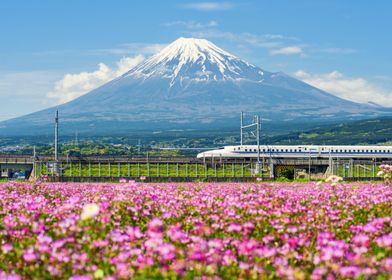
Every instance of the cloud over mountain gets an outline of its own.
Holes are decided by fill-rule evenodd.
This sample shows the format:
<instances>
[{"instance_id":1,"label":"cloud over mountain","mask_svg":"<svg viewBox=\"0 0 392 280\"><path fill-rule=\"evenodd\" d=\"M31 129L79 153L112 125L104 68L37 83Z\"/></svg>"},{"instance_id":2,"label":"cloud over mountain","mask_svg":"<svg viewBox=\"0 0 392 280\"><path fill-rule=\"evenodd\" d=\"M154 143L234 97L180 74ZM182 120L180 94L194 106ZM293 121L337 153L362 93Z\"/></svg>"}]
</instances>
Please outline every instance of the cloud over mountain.
<instances>
[{"instance_id":1,"label":"cloud over mountain","mask_svg":"<svg viewBox=\"0 0 392 280\"><path fill-rule=\"evenodd\" d=\"M119 133L136 129L197 128L208 126L215 128L237 123L237 116L240 111L244 111L261 114L262 118L274 121L319 121L335 119L364 118L383 114L385 110L373 106L360 104L341 98L280 72L270 72L241 59L205 39L187 38L179 38L154 55L146 59L141 56L123 59L118 62L116 68L112 69L104 64L100 64L97 71L66 75L56 85L50 96L66 103L58 106L18 118L0 123L0 133L18 133L29 131L36 133L49 130L53 112L58 109L61 117L63 131L76 131L90 133ZM305 77L306 73L297 73ZM336 74L335 79L342 78Z\"/></svg>"},{"instance_id":2,"label":"cloud over mountain","mask_svg":"<svg viewBox=\"0 0 392 280\"><path fill-rule=\"evenodd\" d=\"M392 92L378 87L374 85L364 78L360 78L348 77L336 70L329 73L317 74L311 74L299 69L295 74L295 76L307 83L331 93L342 98L362 103L373 102L388 107L392 107Z\"/></svg>"},{"instance_id":3,"label":"cloud over mountain","mask_svg":"<svg viewBox=\"0 0 392 280\"><path fill-rule=\"evenodd\" d=\"M54 89L47 94L47 98L53 99L57 103L61 104L72 100L118 77L144 60L144 56L140 55L133 57L124 57L116 63L116 68L112 69L104 63L98 63L98 69L92 72L83 72L75 74L65 74L63 78L55 83Z\"/></svg>"}]
</instances>

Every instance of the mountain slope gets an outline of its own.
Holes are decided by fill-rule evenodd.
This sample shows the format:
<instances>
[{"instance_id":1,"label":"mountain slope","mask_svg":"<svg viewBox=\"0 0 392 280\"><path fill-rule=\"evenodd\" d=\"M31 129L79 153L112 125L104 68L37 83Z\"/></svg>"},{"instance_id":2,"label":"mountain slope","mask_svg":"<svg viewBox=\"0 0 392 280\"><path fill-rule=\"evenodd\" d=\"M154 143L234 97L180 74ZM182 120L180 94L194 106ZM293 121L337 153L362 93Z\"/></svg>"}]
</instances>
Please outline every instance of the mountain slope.
<instances>
[{"instance_id":1,"label":"mountain slope","mask_svg":"<svg viewBox=\"0 0 392 280\"><path fill-rule=\"evenodd\" d=\"M356 103L339 98L293 78L283 73L271 73L253 65L221 49L207 40L187 38L179 38L161 51L114 80L70 102L59 106L63 132L80 131L78 132L110 133L133 129L196 127L208 126L213 127L221 127L237 119L238 113L242 111L258 113L265 119L284 121L319 121L325 119L343 119L372 117L391 112L386 109ZM51 123L55 107L35 113L0 123L0 134L37 133L51 132Z\"/></svg>"},{"instance_id":2,"label":"mountain slope","mask_svg":"<svg viewBox=\"0 0 392 280\"><path fill-rule=\"evenodd\" d=\"M290 144L294 145L298 144L343 145L372 144L377 144L381 143L392 145L392 117L382 117L380 118L370 119L357 121L345 122L332 125L327 125L309 130L307 130L300 132L293 132L288 134L270 137L265 140L269 143L280 144Z\"/></svg>"}]
</instances>

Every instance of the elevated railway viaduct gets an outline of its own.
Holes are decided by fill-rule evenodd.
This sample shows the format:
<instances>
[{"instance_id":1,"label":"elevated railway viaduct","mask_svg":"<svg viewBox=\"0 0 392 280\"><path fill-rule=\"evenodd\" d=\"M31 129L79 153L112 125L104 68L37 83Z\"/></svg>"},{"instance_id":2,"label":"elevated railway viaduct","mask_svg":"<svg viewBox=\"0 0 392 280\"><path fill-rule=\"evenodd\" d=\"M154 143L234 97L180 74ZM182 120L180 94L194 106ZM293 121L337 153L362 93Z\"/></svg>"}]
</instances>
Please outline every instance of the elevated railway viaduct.
<instances>
[{"instance_id":1,"label":"elevated railway viaduct","mask_svg":"<svg viewBox=\"0 0 392 280\"><path fill-rule=\"evenodd\" d=\"M257 168L255 160L247 159L226 160L221 158L208 159L197 159L193 157L150 157L100 156L60 157L56 163L52 156L12 155L0 155L0 179L18 178L22 179L46 175L53 180L70 181L116 181L120 177L139 179L143 177L148 181L161 180L182 181L202 179L228 181L232 180L243 181L252 181L256 178L273 179L286 174L288 170L294 178L302 177L314 179L333 174L341 176L349 180L358 180L381 179L376 177L378 165L383 161L370 160L305 158L277 158L263 159L262 165Z\"/></svg>"}]
</instances>

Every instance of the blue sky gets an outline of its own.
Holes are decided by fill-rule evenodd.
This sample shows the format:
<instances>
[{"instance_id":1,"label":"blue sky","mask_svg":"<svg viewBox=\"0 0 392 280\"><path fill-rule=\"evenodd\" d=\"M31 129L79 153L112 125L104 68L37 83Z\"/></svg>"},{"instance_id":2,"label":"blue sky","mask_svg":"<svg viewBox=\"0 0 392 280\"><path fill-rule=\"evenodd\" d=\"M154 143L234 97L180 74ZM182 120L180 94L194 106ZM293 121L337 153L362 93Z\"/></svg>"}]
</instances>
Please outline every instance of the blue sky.
<instances>
[{"instance_id":1,"label":"blue sky","mask_svg":"<svg viewBox=\"0 0 392 280\"><path fill-rule=\"evenodd\" d=\"M392 107L392 37L390 29L392 25L392 1L337 0L201 1L179 1L71 0L64 1L40 0L1 0L0 5L0 120L15 117L64 102L80 95L118 75L179 37L196 37L208 39L224 49L268 71L282 71L344 98L360 102L371 101Z\"/></svg>"}]
</instances>

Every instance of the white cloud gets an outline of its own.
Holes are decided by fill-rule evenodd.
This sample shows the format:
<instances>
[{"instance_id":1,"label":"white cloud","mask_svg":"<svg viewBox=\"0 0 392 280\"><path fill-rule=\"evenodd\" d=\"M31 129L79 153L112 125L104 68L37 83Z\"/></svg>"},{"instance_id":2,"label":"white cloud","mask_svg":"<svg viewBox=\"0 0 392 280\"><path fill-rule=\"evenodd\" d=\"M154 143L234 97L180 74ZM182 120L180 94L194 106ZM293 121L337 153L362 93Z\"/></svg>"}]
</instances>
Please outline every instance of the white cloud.
<instances>
[{"instance_id":1,"label":"white cloud","mask_svg":"<svg viewBox=\"0 0 392 280\"><path fill-rule=\"evenodd\" d=\"M229 2L193 2L195 3L190 3L182 5L181 5L183 8L201 11L209 11L228 10L234 8L234 4Z\"/></svg>"},{"instance_id":2,"label":"white cloud","mask_svg":"<svg viewBox=\"0 0 392 280\"><path fill-rule=\"evenodd\" d=\"M212 39L221 39L234 42L244 47L249 47L263 48L268 50L271 55L284 54L297 54L301 56L305 56L305 52L303 48L306 45L296 46L291 46L293 41L301 41L297 38L284 35L280 34L255 34L247 32L239 33L227 32L217 29L210 28L205 30L193 30L189 31L190 36L201 38Z\"/></svg>"},{"instance_id":3,"label":"white cloud","mask_svg":"<svg viewBox=\"0 0 392 280\"><path fill-rule=\"evenodd\" d=\"M47 97L60 103L64 103L74 99L94 89L119 76L135 66L144 60L144 56L140 55L133 57L125 57L116 63L116 68L112 69L104 63L98 63L99 68L92 72L83 72L75 74L67 74L60 80L55 83L54 89L47 94Z\"/></svg>"},{"instance_id":4,"label":"white cloud","mask_svg":"<svg viewBox=\"0 0 392 280\"><path fill-rule=\"evenodd\" d=\"M273 55L292 55L303 54L303 51L301 47L297 46L286 46L288 47L277 48L279 49L274 49L270 50L270 54Z\"/></svg>"},{"instance_id":5,"label":"white cloud","mask_svg":"<svg viewBox=\"0 0 392 280\"><path fill-rule=\"evenodd\" d=\"M319 74L311 74L299 69L295 74L295 76L307 83L333 94L339 97L361 103L373 102L388 107L392 107L392 92L377 86L362 78L347 77L336 70L329 73Z\"/></svg>"},{"instance_id":6,"label":"white cloud","mask_svg":"<svg viewBox=\"0 0 392 280\"><path fill-rule=\"evenodd\" d=\"M161 25L168 27L177 26L183 26L189 29L197 29L214 27L218 26L218 25L217 21L213 20L212 20L205 23L194 21L177 21L167 22Z\"/></svg>"},{"instance_id":7,"label":"white cloud","mask_svg":"<svg viewBox=\"0 0 392 280\"><path fill-rule=\"evenodd\" d=\"M87 54L94 55L110 54L119 55L136 55L140 54L148 56L156 53L163 49L163 48L167 46L167 44L155 44L135 43L126 43L113 48L89 50Z\"/></svg>"}]
</instances>

